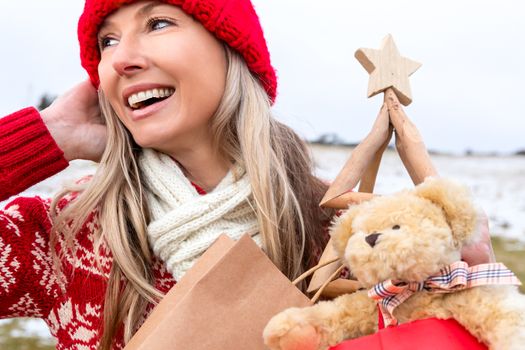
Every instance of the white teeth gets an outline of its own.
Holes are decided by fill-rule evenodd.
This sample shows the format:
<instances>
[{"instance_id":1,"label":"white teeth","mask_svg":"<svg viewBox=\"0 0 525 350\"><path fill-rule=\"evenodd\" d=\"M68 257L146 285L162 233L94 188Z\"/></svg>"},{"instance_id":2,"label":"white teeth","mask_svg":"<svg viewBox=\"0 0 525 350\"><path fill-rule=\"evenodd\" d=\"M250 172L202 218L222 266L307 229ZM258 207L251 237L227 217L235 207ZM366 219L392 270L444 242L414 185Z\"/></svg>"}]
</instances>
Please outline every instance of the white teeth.
<instances>
[{"instance_id":1,"label":"white teeth","mask_svg":"<svg viewBox=\"0 0 525 350\"><path fill-rule=\"evenodd\" d=\"M138 108L139 103L151 98L159 98L171 96L176 90L172 88L159 88L161 89L154 88L156 89L147 90L143 91L133 94L128 97L128 103L131 108Z\"/></svg>"}]
</instances>

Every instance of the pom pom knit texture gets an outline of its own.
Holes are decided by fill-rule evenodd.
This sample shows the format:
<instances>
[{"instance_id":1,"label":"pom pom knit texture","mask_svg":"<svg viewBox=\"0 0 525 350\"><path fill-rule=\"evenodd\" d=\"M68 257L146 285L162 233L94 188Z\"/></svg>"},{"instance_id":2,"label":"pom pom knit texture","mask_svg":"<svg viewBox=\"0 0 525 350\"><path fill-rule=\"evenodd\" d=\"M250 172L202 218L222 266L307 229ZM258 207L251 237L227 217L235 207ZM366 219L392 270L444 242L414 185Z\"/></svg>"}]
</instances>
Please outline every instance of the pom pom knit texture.
<instances>
[{"instance_id":1,"label":"pom pom knit texture","mask_svg":"<svg viewBox=\"0 0 525 350\"><path fill-rule=\"evenodd\" d=\"M270 56L259 19L250 0L162 0L162 2L178 6L185 12L197 20L220 40L225 42L233 49L241 54L251 72L258 78L273 103L277 94L277 79L275 71L271 64ZM97 38L98 29L108 15L120 7L136 0L87 0L78 27L78 35L80 46L81 63L88 73L92 83L96 88L99 84L98 67L100 59Z\"/></svg>"}]
</instances>

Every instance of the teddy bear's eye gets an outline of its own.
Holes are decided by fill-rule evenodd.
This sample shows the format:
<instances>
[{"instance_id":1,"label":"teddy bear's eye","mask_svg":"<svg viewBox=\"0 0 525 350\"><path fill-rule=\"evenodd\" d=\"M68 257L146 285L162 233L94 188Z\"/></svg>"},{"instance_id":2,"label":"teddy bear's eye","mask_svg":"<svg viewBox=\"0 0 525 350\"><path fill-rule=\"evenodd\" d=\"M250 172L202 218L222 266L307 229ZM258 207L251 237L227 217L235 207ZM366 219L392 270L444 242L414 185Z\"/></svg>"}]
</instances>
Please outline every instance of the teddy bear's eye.
<instances>
[{"instance_id":1,"label":"teddy bear's eye","mask_svg":"<svg viewBox=\"0 0 525 350\"><path fill-rule=\"evenodd\" d=\"M395 225L391 228L394 230L399 230L400 228L400 226L399 225Z\"/></svg>"}]
</instances>

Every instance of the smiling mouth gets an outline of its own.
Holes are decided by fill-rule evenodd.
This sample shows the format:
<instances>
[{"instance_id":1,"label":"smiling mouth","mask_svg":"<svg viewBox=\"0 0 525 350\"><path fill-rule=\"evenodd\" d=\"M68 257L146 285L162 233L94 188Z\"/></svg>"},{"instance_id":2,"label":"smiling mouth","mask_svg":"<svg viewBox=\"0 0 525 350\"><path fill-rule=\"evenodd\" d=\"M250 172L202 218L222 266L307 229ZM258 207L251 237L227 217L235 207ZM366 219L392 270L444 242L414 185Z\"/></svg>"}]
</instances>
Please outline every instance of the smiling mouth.
<instances>
[{"instance_id":1,"label":"smiling mouth","mask_svg":"<svg viewBox=\"0 0 525 350\"><path fill-rule=\"evenodd\" d=\"M127 100L129 107L133 110L138 110L154 104L164 100L170 97L174 94L175 90L174 88L156 88L152 89L143 91L130 95Z\"/></svg>"}]
</instances>

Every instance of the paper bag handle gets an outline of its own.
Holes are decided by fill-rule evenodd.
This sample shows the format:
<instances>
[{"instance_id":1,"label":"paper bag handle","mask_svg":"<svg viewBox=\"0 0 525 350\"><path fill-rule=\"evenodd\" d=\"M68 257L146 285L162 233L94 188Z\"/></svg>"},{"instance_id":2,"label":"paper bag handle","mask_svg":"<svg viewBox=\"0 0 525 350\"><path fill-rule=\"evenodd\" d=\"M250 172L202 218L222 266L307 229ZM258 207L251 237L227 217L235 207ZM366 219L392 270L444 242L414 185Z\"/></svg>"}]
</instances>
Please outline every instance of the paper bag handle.
<instances>
[{"instance_id":1,"label":"paper bag handle","mask_svg":"<svg viewBox=\"0 0 525 350\"><path fill-rule=\"evenodd\" d=\"M321 263L320 263L313 267L308 270L294 280L292 284L296 285L302 281L307 277L313 274L314 272L323 267L341 259L337 257ZM341 266L337 270L333 272L321 286L315 294L310 300L310 303L313 304L317 301L328 284L336 278L340 274L344 267L345 266L341 264Z\"/></svg>"},{"instance_id":2,"label":"paper bag handle","mask_svg":"<svg viewBox=\"0 0 525 350\"><path fill-rule=\"evenodd\" d=\"M340 258L336 257L322 263L319 263L303 273L292 282L292 284L296 285L312 274L319 269L323 267L339 260L340 260Z\"/></svg>"}]
</instances>

